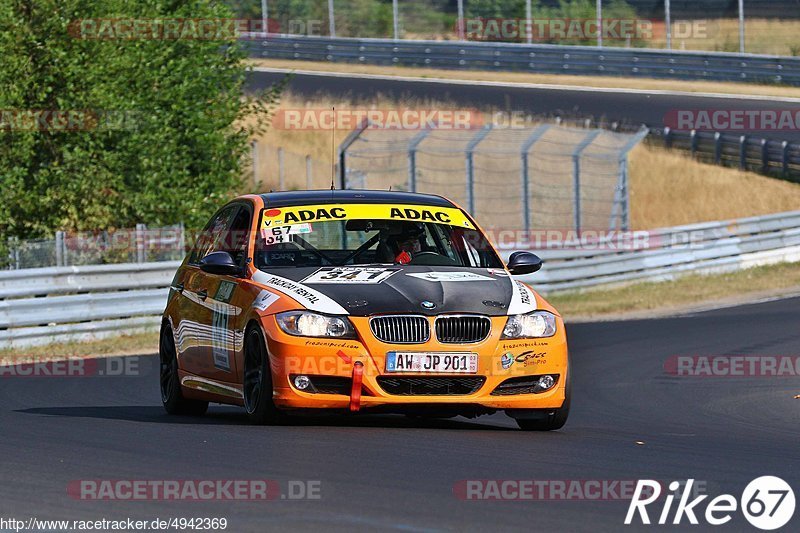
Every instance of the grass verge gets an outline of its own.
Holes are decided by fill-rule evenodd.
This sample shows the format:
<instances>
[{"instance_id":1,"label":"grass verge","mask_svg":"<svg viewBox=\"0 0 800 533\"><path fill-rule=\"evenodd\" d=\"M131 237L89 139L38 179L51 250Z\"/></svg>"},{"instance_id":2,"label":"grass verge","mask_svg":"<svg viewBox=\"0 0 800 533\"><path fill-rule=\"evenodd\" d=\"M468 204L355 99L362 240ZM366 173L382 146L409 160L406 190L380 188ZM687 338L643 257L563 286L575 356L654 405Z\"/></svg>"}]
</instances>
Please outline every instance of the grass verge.
<instances>
[{"instance_id":1,"label":"grass verge","mask_svg":"<svg viewBox=\"0 0 800 533\"><path fill-rule=\"evenodd\" d=\"M663 282L645 282L614 288L555 293L546 299L557 308L567 320L574 319L641 317L674 314L696 308L742 304L755 299L800 291L800 263L780 263L773 265L757 267L730 273L704 275L694 274Z\"/></svg>"},{"instance_id":2,"label":"grass verge","mask_svg":"<svg viewBox=\"0 0 800 533\"><path fill-rule=\"evenodd\" d=\"M23 348L0 349L0 361L31 357L46 359L98 357L116 355L134 355L153 354L158 352L158 329L145 332L111 337L85 342L73 342Z\"/></svg>"}]
</instances>

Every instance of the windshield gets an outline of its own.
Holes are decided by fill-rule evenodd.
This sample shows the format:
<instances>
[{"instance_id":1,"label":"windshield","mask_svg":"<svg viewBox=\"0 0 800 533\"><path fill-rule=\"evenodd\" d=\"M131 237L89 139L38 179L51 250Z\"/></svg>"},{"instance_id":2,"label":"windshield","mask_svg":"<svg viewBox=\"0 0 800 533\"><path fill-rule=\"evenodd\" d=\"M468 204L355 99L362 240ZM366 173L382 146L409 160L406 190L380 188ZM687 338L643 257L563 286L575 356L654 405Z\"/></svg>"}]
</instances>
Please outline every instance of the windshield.
<instances>
[{"instance_id":1,"label":"windshield","mask_svg":"<svg viewBox=\"0 0 800 533\"><path fill-rule=\"evenodd\" d=\"M261 213L260 233L257 239L255 262L256 268L334 266L384 264L396 264L482 268L503 268L503 264L487 240L460 210L453 208L364 204L304 206L294 208L266 209Z\"/></svg>"}]
</instances>

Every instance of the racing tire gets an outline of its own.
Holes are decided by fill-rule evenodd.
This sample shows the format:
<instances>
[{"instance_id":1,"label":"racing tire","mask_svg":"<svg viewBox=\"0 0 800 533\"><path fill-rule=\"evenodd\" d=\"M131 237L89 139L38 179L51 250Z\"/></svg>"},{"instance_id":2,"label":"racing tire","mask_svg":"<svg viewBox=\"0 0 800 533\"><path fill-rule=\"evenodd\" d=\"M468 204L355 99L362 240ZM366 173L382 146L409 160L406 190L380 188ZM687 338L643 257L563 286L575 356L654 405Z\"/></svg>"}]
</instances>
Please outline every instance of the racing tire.
<instances>
[{"instance_id":1,"label":"racing tire","mask_svg":"<svg viewBox=\"0 0 800 533\"><path fill-rule=\"evenodd\" d=\"M245 410L251 423L261 425L275 425L285 421L285 416L275 405L272 398L273 392L273 383L271 367L265 341L259 327L250 327L245 335L244 352L243 397Z\"/></svg>"},{"instance_id":2,"label":"racing tire","mask_svg":"<svg viewBox=\"0 0 800 533\"><path fill-rule=\"evenodd\" d=\"M179 378L177 356L174 339L170 326L165 324L161 329L159 344L160 372L160 386L162 403L167 413L171 415L198 416L205 414L208 408L208 402L183 398Z\"/></svg>"},{"instance_id":3,"label":"racing tire","mask_svg":"<svg viewBox=\"0 0 800 533\"><path fill-rule=\"evenodd\" d=\"M565 387L565 398L561 407L553 410L530 410L538 413L542 413L543 417L531 418L517 418L515 419L520 429L527 431L551 431L561 429L567 421L570 409L571 397L571 367L568 366L567 377Z\"/></svg>"}]
</instances>

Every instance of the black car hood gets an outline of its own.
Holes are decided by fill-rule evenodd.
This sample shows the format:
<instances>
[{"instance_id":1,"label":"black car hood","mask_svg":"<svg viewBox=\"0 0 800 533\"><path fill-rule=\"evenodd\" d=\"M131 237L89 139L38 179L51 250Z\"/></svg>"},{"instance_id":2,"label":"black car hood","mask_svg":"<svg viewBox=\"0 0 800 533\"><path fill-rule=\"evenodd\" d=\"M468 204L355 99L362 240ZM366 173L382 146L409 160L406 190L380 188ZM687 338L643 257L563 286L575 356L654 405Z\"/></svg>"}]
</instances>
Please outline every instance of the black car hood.
<instances>
[{"instance_id":1,"label":"black car hood","mask_svg":"<svg viewBox=\"0 0 800 533\"><path fill-rule=\"evenodd\" d=\"M336 267L278 268L257 272L253 280L292 297L311 310L336 314L348 314L358 316L393 313L435 315L446 313L465 313L498 316L532 311L536 306L535 295L522 284L512 279L504 269L396 265L383 267L364 267L363 269L374 268L379 281L349 281L325 280Z\"/></svg>"}]
</instances>

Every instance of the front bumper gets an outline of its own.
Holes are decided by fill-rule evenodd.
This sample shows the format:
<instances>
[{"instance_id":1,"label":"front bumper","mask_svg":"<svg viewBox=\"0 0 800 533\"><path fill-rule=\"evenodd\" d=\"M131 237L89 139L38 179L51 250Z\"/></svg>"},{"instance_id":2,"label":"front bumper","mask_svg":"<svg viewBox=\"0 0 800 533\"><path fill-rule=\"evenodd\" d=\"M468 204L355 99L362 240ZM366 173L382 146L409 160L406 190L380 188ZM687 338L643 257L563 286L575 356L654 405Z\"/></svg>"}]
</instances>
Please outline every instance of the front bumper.
<instances>
[{"instance_id":1,"label":"front bumper","mask_svg":"<svg viewBox=\"0 0 800 533\"><path fill-rule=\"evenodd\" d=\"M559 316L557 335L544 339L499 340L507 317L492 317L492 333L483 342L471 344L441 344L434 338L423 344L391 344L380 342L371 335L368 318L350 317L361 338L357 340L318 339L287 335L278 327L274 316L263 319L274 379L274 401L277 407L285 409L352 409L353 402L346 384L351 384L356 366L360 362L361 386L357 409L391 411L414 410L420 408L451 407L455 410L550 409L559 408L564 401L567 366L567 348L563 322ZM471 352L479 354L477 374L434 374L385 372L386 354L390 351L428 352ZM437 394L416 394L401 387L387 385L388 378L401 378L391 383L410 378L457 379L483 377L483 383L473 391L465 393L465 387L451 387L452 394L439 389ZM544 392L497 394L497 387L509 379L547 374L558 376L555 386ZM297 375L332 377L339 387L326 387L324 392L299 391L292 383L292 377Z\"/></svg>"}]
</instances>

